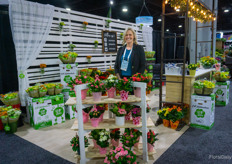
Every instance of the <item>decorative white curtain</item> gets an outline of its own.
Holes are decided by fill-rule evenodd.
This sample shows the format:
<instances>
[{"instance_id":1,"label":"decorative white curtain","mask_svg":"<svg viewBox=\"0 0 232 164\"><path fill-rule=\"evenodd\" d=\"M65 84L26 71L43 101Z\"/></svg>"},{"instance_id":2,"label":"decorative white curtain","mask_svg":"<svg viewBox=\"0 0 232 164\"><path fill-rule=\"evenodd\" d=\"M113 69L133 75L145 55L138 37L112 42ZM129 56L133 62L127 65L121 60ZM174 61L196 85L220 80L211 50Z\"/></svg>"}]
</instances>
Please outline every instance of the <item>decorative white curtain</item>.
<instances>
[{"instance_id":1,"label":"decorative white curtain","mask_svg":"<svg viewBox=\"0 0 232 164\"><path fill-rule=\"evenodd\" d=\"M150 27L143 26L143 29L142 30L144 43L146 47L146 51L152 51L153 47L153 42L152 37L153 35L152 31L153 33L153 29Z\"/></svg>"},{"instance_id":2,"label":"decorative white curtain","mask_svg":"<svg viewBox=\"0 0 232 164\"><path fill-rule=\"evenodd\" d=\"M35 3L22 0L9 0L9 12L10 22L13 39L15 45L17 65L19 85L19 92L22 106L26 105L26 96L25 89L29 86L28 81L26 70L33 62L39 54L42 48L45 43L50 30L53 18L54 6Z\"/></svg>"}]
</instances>

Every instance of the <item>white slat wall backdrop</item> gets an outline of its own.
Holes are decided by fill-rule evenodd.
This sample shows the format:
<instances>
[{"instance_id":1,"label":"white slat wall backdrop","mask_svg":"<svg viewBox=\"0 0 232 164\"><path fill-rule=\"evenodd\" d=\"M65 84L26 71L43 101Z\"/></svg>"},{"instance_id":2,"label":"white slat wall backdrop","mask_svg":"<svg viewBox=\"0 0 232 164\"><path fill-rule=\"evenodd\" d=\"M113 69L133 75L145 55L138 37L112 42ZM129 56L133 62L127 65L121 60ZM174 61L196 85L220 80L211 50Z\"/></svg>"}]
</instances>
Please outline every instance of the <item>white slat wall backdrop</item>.
<instances>
[{"instance_id":1,"label":"white slat wall backdrop","mask_svg":"<svg viewBox=\"0 0 232 164\"><path fill-rule=\"evenodd\" d=\"M109 18L93 15L75 11L68 11L64 9L56 7L53 20L51 29L45 45L36 59L31 65L27 71L29 83L29 86L39 82L55 82L60 81L60 74L59 65L61 62L58 58L59 53L64 52L68 50L68 45L73 44L77 46L73 50L79 54L76 60L78 64L78 69L96 67L102 71L104 71L110 67L108 66L114 67L114 63L116 58L116 53L109 54L109 53L106 54L102 53L102 38L101 34L102 30L117 31L117 39L118 48L123 45L120 39L120 33L124 32L126 28L131 27L136 31L138 42L139 44L144 46L142 31L139 28L139 26L133 23L111 19L110 27L108 28L105 27L105 20L109 19ZM41 75L39 65L42 64L46 64L45 73ZM59 23L64 21L65 25L62 32L59 31ZM88 22L87 29L83 31L83 23L84 21ZM92 56L91 63L92 64L88 64L86 56ZM96 39L98 42L98 48L94 48L94 42ZM22 33L25 29L25 27L22 27ZM38 18L38 22L40 21Z\"/></svg>"}]
</instances>

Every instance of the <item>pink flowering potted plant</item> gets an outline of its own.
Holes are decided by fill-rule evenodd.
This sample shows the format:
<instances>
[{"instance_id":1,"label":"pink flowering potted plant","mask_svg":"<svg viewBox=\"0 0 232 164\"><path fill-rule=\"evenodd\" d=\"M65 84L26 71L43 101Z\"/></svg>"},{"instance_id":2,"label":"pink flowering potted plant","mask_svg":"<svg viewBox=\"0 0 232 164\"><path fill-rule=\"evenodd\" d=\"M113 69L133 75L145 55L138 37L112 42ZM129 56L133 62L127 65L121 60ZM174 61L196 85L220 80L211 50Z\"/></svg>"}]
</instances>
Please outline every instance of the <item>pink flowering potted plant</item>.
<instances>
[{"instance_id":1,"label":"pink flowering potted plant","mask_svg":"<svg viewBox=\"0 0 232 164\"><path fill-rule=\"evenodd\" d=\"M106 154L107 152L107 147L109 147L109 137L110 139L109 134L109 132L105 130L101 130L103 131L99 132L99 136L97 142L97 144L99 147L100 154Z\"/></svg>"},{"instance_id":2,"label":"pink flowering potted plant","mask_svg":"<svg viewBox=\"0 0 232 164\"><path fill-rule=\"evenodd\" d=\"M119 126L121 126L125 124L125 120L126 110L121 108L121 104L119 102L119 106L118 104L114 104L114 107L111 109L109 110L116 115L115 120L115 124Z\"/></svg>"},{"instance_id":3,"label":"pink flowering potted plant","mask_svg":"<svg viewBox=\"0 0 232 164\"><path fill-rule=\"evenodd\" d=\"M118 147L119 146L120 132L120 128L115 128L117 129L111 129L110 133L111 143L114 147Z\"/></svg>"},{"instance_id":4,"label":"pink flowering potted plant","mask_svg":"<svg viewBox=\"0 0 232 164\"><path fill-rule=\"evenodd\" d=\"M78 85L84 84L88 83L92 81L92 78L89 77L84 75L77 75L75 79L71 79L71 80L68 84L68 86L72 88L73 91L74 89L75 93L76 93L75 86ZM81 98L83 101L86 97L88 89L83 89L85 90L81 90Z\"/></svg>"},{"instance_id":5,"label":"pink flowering potted plant","mask_svg":"<svg viewBox=\"0 0 232 164\"><path fill-rule=\"evenodd\" d=\"M131 78L133 80L131 81L140 82L148 83L149 81L148 77L146 75L139 73L134 74ZM141 97L141 88L139 87L135 87L134 90L134 95L137 97Z\"/></svg>"},{"instance_id":6,"label":"pink flowering potted plant","mask_svg":"<svg viewBox=\"0 0 232 164\"><path fill-rule=\"evenodd\" d=\"M70 146L71 146L73 151L76 152L80 155L80 146L79 141L79 137L76 133L76 136L72 138L70 142ZM89 145L89 144L88 140L86 136L84 136L85 146L86 147L90 146Z\"/></svg>"},{"instance_id":7,"label":"pink flowering potted plant","mask_svg":"<svg viewBox=\"0 0 232 164\"><path fill-rule=\"evenodd\" d=\"M117 77L111 74L112 75L108 75L110 76L105 80L105 85L107 92L108 98L114 98L115 96L116 87L116 83Z\"/></svg>"},{"instance_id":8,"label":"pink flowering potted plant","mask_svg":"<svg viewBox=\"0 0 232 164\"><path fill-rule=\"evenodd\" d=\"M140 107L136 107L136 106L131 110L133 123L135 125L139 125L140 124L141 112L141 108Z\"/></svg>"},{"instance_id":9,"label":"pink flowering potted plant","mask_svg":"<svg viewBox=\"0 0 232 164\"><path fill-rule=\"evenodd\" d=\"M134 145L139 142L138 137L139 137L138 133L131 129L127 128L126 127L124 134L122 136L120 141L121 141L124 146L130 148L128 149L132 150Z\"/></svg>"},{"instance_id":10,"label":"pink flowering potted plant","mask_svg":"<svg viewBox=\"0 0 232 164\"><path fill-rule=\"evenodd\" d=\"M82 110L83 118L83 123L87 123L89 119L89 114L90 110L94 107L92 106L90 107L85 108Z\"/></svg>"},{"instance_id":11,"label":"pink flowering potted plant","mask_svg":"<svg viewBox=\"0 0 232 164\"><path fill-rule=\"evenodd\" d=\"M90 82L90 84L88 84L89 89L92 91L93 97L93 101L101 101L102 91L106 90L105 89L104 83L100 80L98 75L96 75L96 77L94 81Z\"/></svg>"},{"instance_id":12,"label":"pink flowering potted plant","mask_svg":"<svg viewBox=\"0 0 232 164\"><path fill-rule=\"evenodd\" d=\"M97 127L99 124L99 117L101 116L101 112L98 111L96 107L93 107L90 112L89 114L92 126L95 127Z\"/></svg>"},{"instance_id":13,"label":"pink flowering potted plant","mask_svg":"<svg viewBox=\"0 0 232 164\"><path fill-rule=\"evenodd\" d=\"M102 122L103 120L103 118L105 110L105 104L97 104L96 106L97 110L101 113L101 116L99 118L99 122Z\"/></svg>"},{"instance_id":14,"label":"pink flowering potted plant","mask_svg":"<svg viewBox=\"0 0 232 164\"><path fill-rule=\"evenodd\" d=\"M119 80L118 81L116 85L116 88L119 90L121 99L122 101L126 101L128 98L129 91L132 91L132 84L131 80L126 78L125 76L123 79Z\"/></svg>"},{"instance_id":15,"label":"pink flowering potted plant","mask_svg":"<svg viewBox=\"0 0 232 164\"><path fill-rule=\"evenodd\" d=\"M158 133L156 133L152 130L150 129L147 134L147 142L148 152L153 152L154 151L154 147L155 141L159 140L158 139L157 137Z\"/></svg>"},{"instance_id":16,"label":"pink flowering potted plant","mask_svg":"<svg viewBox=\"0 0 232 164\"><path fill-rule=\"evenodd\" d=\"M136 153L121 145L118 147L113 148L115 149L110 150L110 151L106 156L104 160L104 164L137 164L136 159Z\"/></svg>"}]
</instances>

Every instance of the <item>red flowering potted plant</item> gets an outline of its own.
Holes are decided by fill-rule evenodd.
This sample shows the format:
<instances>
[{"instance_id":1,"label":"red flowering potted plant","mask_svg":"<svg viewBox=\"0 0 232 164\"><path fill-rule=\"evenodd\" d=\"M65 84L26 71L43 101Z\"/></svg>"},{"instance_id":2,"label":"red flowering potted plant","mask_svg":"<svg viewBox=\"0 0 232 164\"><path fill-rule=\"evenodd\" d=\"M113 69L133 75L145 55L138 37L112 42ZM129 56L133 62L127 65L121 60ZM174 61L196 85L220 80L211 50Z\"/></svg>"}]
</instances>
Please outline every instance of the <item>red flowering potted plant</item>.
<instances>
[{"instance_id":1,"label":"red flowering potted plant","mask_svg":"<svg viewBox=\"0 0 232 164\"><path fill-rule=\"evenodd\" d=\"M91 84L88 84L89 89L92 91L93 96L93 100L96 101L101 101L102 91L106 90L105 89L104 83L100 80L98 75L96 75L95 80L91 82L89 83Z\"/></svg>"},{"instance_id":2,"label":"red flowering potted plant","mask_svg":"<svg viewBox=\"0 0 232 164\"><path fill-rule=\"evenodd\" d=\"M128 164L126 163L131 164L137 164L136 159L136 153L123 146L118 146L120 147L116 147L109 152L106 156L104 160L104 164Z\"/></svg>"},{"instance_id":3,"label":"red flowering potted plant","mask_svg":"<svg viewBox=\"0 0 232 164\"><path fill-rule=\"evenodd\" d=\"M119 80L118 81L116 85L116 87L120 92L121 99L122 101L126 101L128 98L129 91L132 91L132 85L131 80L126 78L125 76L123 79Z\"/></svg>"},{"instance_id":4,"label":"red flowering potted plant","mask_svg":"<svg viewBox=\"0 0 232 164\"><path fill-rule=\"evenodd\" d=\"M70 146L72 146L72 150L75 152L77 152L80 156L80 148L79 137L76 133L76 136L72 138L70 142ZM89 144L88 140L86 136L84 136L85 147L88 147L89 145Z\"/></svg>"},{"instance_id":5,"label":"red flowering potted plant","mask_svg":"<svg viewBox=\"0 0 232 164\"><path fill-rule=\"evenodd\" d=\"M135 125L139 125L140 124L141 112L141 108L136 106L130 111L132 112L132 116L133 124Z\"/></svg>"},{"instance_id":6,"label":"red flowering potted plant","mask_svg":"<svg viewBox=\"0 0 232 164\"><path fill-rule=\"evenodd\" d=\"M132 81L138 82L142 82L147 83L149 82L148 76L147 78L145 74L137 73L135 74L131 77ZM134 90L134 95L137 97L141 97L141 88L139 87L135 87Z\"/></svg>"},{"instance_id":7,"label":"red flowering potted plant","mask_svg":"<svg viewBox=\"0 0 232 164\"><path fill-rule=\"evenodd\" d=\"M120 128L115 128L117 129L112 129L110 132L110 134L111 142L114 147L118 147L119 143L120 135Z\"/></svg>"},{"instance_id":8,"label":"red flowering potted plant","mask_svg":"<svg viewBox=\"0 0 232 164\"><path fill-rule=\"evenodd\" d=\"M93 127L97 127L99 124L99 117L101 116L101 112L98 111L95 105L91 110L89 114L91 121L91 123Z\"/></svg>"},{"instance_id":9,"label":"red flowering potted plant","mask_svg":"<svg viewBox=\"0 0 232 164\"><path fill-rule=\"evenodd\" d=\"M138 148L140 139L140 136L142 136L142 132L138 131L140 130L134 129L132 128L131 130L133 134L135 134L136 137L137 135L137 140L138 142L133 145L135 146L133 147Z\"/></svg>"},{"instance_id":10,"label":"red flowering potted plant","mask_svg":"<svg viewBox=\"0 0 232 164\"><path fill-rule=\"evenodd\" d=\"M74 90L76 94L75 88L76 85L79 85L88 83L92 81L93 79L85 75L77 75L75 79L71 79L71 80L68 84L68 86L72 88L72 90ZM83 101L86 97L88 89L83 89L85 90L81 90L81 98Z\"/></svg>"},{"instance_id":11,"label":"red flowering potted plant","mask_svg":"<svg viewBox=\"0 0 232 164\"><path fill-rule=\"evenodd\" d=\"M114 108L110 109L110 111L116 115L115 121L116 125L121 126L125 124L125 119L126 111L127 110L120 108L120 104L118 105L119 104L114 104Z\"/></svg>"},{"instance_id":12,"label":"red flowering potted plant","mask_svg":"<svg viewBox=\"0 0 232 164\"><path fill-rule=\"evenodd\" d=\"M154 134L156 133L152 130L150 128L147 134L147 142L148 152L153 152L154 151L154 147L155 141L159 140L157 138L158 133Z\"/></svg>"},{"instance_id":13,"label":"red flowering potted plant","mask_svg":"<svg viewBox=\"0 0 232 164\"><path fill-rule=\"evenodd\" d=\"M133 130L132 130L128 128L126 128L124 133L121 138L121 141L124 146L130 148L128 149L132 150L134 145L139 142L138 137L139 137L138 133Z\"/></svg>"}]
</instances>

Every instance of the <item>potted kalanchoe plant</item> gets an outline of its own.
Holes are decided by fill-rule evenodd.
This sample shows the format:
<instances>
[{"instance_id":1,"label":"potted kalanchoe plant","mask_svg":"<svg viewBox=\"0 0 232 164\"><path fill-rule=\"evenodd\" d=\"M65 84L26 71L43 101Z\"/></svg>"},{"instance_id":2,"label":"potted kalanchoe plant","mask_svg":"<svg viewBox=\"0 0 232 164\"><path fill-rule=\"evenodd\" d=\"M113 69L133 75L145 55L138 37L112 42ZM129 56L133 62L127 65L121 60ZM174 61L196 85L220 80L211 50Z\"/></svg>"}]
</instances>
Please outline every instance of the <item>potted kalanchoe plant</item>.
<instances>
[{"instance_id":1,"label":"potted kalanchoe plant","mask_svg":"<svg viewBox=\"0 0 232 164\"><path fill-rule=\"evenodd\" d=\"M173 107L168 107L169 114L170 124L172 129L177 129L178 126L180 121L184 116L183 111L182 113L182 108L179 106L180 107L173 105Z\"/></svg>"},{"instance_id":2,"label":"potted kalanchoe plant","mask_svg":"<svg viewBox=\"0 0 232 164\"><path fill-rule=\"evenodd\" d=\"M110 74L108 78L104 81L105 83L105 85L107 92L109 98L114 98L115 96L116 87L117 77L111 74Z\"/></svg>"},{"instance_id":3,"label":"potted kalanchoe plant","mask_svg":"<svg viewBox=\"0 0 232 164\"><path fill-rule=\"evenodd\" d=\"M131 77L132 81L138 82L142 82L147 83L149 82L148 76L147 78L145 74L137 73L135 74ZM134 87L134 95L137 97L141 97L141 88L140 87L136 87L135 89Z\"/></svg>"},{"instance_id":4,"label":"potted kalanchoe plant","mask_svg":"<svg viewBox=\"0 0 232 164\"><path fill-rule=\"evenodd\" d=\"M135 149L136 148L140 147L139 146L140 137L142 136L142 132L139 131L139 130L133 128L129 129L125 129L128 130L132 131L133 135L137 136L137 140L138 142L134 144Z\"/></svg>"},{"instance_id":5,"label":"potted kalanchoe plant","mask_svg":"<svg viewBox=\"0 0 232 164\"><path fill-rule=\"evenodd\" d=\"M117 129L112 129L110 130L110 134L111 142L114 147L118 147L119 146L120 132L120 128L115 128Z\"/></svg>"},{"instance_id":6,"label":"potted kalanchoe plant","mask_svg":"<svg viewBox=\"0 0 232 164\"><path fill-rule=\"evenodd\" d=\"M102 122L103 120L103 118L105 110L105 104L97 104L96 106L97 110L101 113L101 116L99 118L99 122Z\"/></svg>"},{"instance_id":7,"label":"potted kalanchoe plant","mask_svg":"<svg viewBox=\"0 0 232 164\"><path fill-rule=\"evenodd\" d=\"M120 140L124 146L130 149L131 150L132 150L134 145L140 141L138 139L140 135L139 133L136 133L138 132L133 130L135 129L132 129L126 128L125 131Z\"/></svg>"},{"instance_id":8,"label":"potted kalanchoe plant","mask_svg":"<svg viewBox=\"0 0 232 164\"><path fill-rule=\"evenodd\" d=\"M16 108L12 108L12 106L9 106L4 109L2 109L0 110L6 111L4 115L1 116L1 120L4 126L4 129L7 134L15 133L17 130L17 122L21 113L20 109Z\"/></svg>"},{"instance_id":9,"label":"potted kalanchoe plant","mask_svg":"<svg viewBox=\"0 0 232 164\"><path fill-rule=\"evenodd\" d=\"M131 110L133 123L135 125L139 125L140 124L141 112L141 108L136 106Z\"/></svg>"},{"instance_id":10,"label":"potted kalanchoe plant","mask_svg":"<svg viewBox=\"0 0 232 164\"><path fill-rule=\"evenodd\" d=\"M96 143L99 137L99 133L102 131L105 131L105 129L94 129L96 130L92 130L89 134L90 137L89 138L93 140L93 144L95 149L98 149L99 146L96 144L98 143Z\"/></svg>"},{"instance_id":11,"label":"potted kalanchoe plant","mask_svg":"<svg viewBox=\"0 0 232 164\"><path fill-rule=\"evenodd\" d=\"M149 131L147 133L147 142L148 152L153 152L154 150L155 141L159 140L158 139L157 137L158 133L155 133L153 130L149 129Z\"/></svg>"},{"instance_id":12,"label":"potted kalanchoe plant","mask_svg":"<svg viewBox=\"0 0 232 164\"><path fill-rule=\"evenodd\" d=\"M92 81L92 78L89 77L85 75L77 75L75 79L71 79L71 80L68 84L68 86L72 88L73 91L74 89L75 93L76 93L75 86L78 85L84 84L88 83ZM81 90L81 99L84 100L86 98L88 89L85 89Z\"/></svg>"},{"instance_id":13,"label":"potted kalanchoe plant","mask_svg":"<svg viewBox=\"0 0 232 164\"><path fill-rule=\"evenodd\" d=\"M61 83L55 83L55 95L60 94L62 92L63 86Z\"/></svg>"},{"instance_id":14,"label":"potted kalanchoe plant","mask_svg":"<svg viewBox=\"0 0 232 164\"><path fill-rule=\"evenodd\" d=\"M101 112L97 110L96 106L94 106L89 113L89 116L91 120L91 123L93 127L97 127L99 124L99 117L101 116Z\"/></svg>"},{"instance_id":15,"label":"potted kalanchoe plant","mask_svg":"<svg viewBox=\"0 0 232 164\"><path fill-rule=\"evenodd\" d=\"M96 75L95 80L91 82L89 83L91 84L88 84L89 89L92 91L93 96L93 100L96 101L101 101L102 91L106 90L105 89L104 83L100 80L98 75Z\"/></svg>"},{"instance_id":16,"label":"potted kalanchoe plant","mask_svg":"<svg viewBox=\"0 0 232 164\"><path fill-rule=\"evenodd\" d=\"M129 91L132 91L132 85L131 80L126 78L125 76L123 79L118 80L118 82L116 84L116 88L119 90L121 98L122 101L126 101L128 98Z\"/></svg>"},{"instance_id":17,"label":"potted kalanchoe plant","mask_svg":"<svg viewBox=\"0 0 232 164\"><path fill-rule=\"evenodd\" d=\"M20 99L18 93L19 92L10 92L6 94L2 94L0 97L1 101L6 105L15 105L13 106L20 104ZM20 107L20 106L21 105L17 106Z\"/></svg>"},{"instance_id":18,"label":"potted kalanchoe plant","mask_svg":"<svg viewBox=\"0 0 232 164\"><path fill-rule=\"evenodd\" d=\"M123 146L118 146L120 147L115 147L114 149L110 150L110 151L106 156L104 160L104 164L128 164L126 163L131 164L137 164L136 159L136 153Z\"/></svg>"},{"instance_id":19,"label":"potted kalanchoe plant","mask_svg":"<svg viewBox=\"0 0 232 164\"><path fill-rule=\"evenodd\" d=\"M99 147L100 154L106 154L107 152L107 150L106 150L109 145L109 137L110 139L109 134L109 132L105 130L100 132L99 131L99 136L97 142L97 144Z\"/></svg>"},{"instance_id":20,"label":"potted kalanchoe plant","mask_svg":"<svg viewBox=\"0 0 232 164\"><path fill-rule=\"evenodd\" d=\"M120 109L120 104L118 107L118 104L114 104L114 107L111 109L109 110L116 115L115 121L116 125L121 126L125 124L125 120L126 110L121 108Z\"/></svg>"},{"instance_id":21,"label":"potted kalanchoe plant","mask_svg":"<svg viewBox=\"0 0 232 164\"><path fill-rule=\"evenodd\" d=\"M169 116L169 108L167 107L162 109L161 109L157 111L157 113L162 120L163 120L163 124L165 127L169 127L170 123L169 119L170 121Z\"/></svg>"},{"instance_id":22,"label":"potted kalanchoe plant","mask_svg":"<svg viewBox=\"0 0 232 164\"><path fill-rule=\"evenodd\" d=\"M83 118L83 123L87 123L89 119L89 113L93 107L94 106L90 106L90 107L85 108L82 110Z\"/></svg>"},{"instance_id":23,"label":"potted kalanchoe plant","mask_svg":"<svg viewBox=\"0 0 232 164\"><path fill-rule=\"evenodd\" d=\"M72 146L72 150L75 152L77 152L80 156L80 146L79 137L76 133L76 136L73 137L70 142L70 146ZM89 144L88 140L86 136L84 136L85 147L88 147L89 145Z\"/></svg>"},{"instance_id":24,"label":"potted kalanchoe plant","mask_svg":"<svg viewBox=\"0 0 232 164\"><path fill-rule=\"evenodd\" d=\"M45 85L40 85L39 88L39 96L42 97L46 96L47 92L47 89Z\"/></svg>"},{"instance_id":25,"label":"potted kalanchoe plant","mask_svg":"<svg viewBox=\"0 0 232 164\"><path fill-rule=\"evenodd\" d=\"M148 103L146 109L147 116L147 120L149 117L148 113L150 112L151 108Z\"/></svg>"},{"instance_id":26,"label":"potted kalanchoe plant","mask_svg":"<svg viewBox=\"0 0 232 164\"><path fill-rule=\"evenodd\" d=\"M195 76L196 72L196 70L198 66L197 64L190 64L188 65L189 73L191 76Z\"/></svg>"}]
</instances>

